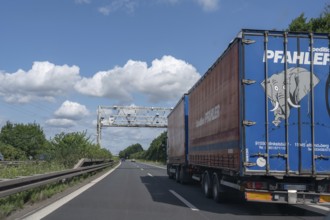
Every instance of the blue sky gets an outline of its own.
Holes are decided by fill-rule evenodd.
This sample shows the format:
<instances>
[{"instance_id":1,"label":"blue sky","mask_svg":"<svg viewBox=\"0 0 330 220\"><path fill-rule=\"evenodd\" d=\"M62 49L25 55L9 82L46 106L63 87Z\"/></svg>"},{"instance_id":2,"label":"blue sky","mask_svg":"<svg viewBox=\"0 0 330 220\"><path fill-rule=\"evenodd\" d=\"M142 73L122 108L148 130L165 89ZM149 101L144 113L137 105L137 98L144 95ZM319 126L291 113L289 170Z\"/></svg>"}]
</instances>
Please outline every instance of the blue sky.
<instances>
[{"instance_id":1,"label":"blue sky","mask_svg":"<svg viewBox=\"0 0 330 220\"><path fill-rule=\"evenodd\" d=\"M303 12L307 18L318 17L330 0L279 0L275 1L255 0L23 0L1 0L0 5L0 123L1 127L8 120L14 123L23 123L36 122L42 126L48 138L60 132L87 131L94 140L96 132L96 111L98 106L128 105L173 107L179 99L208 69L242 28L285 30L291 21ZM141 143L146 150L151 140L164 130L153 129L105 128L102 132L102 145L116 154L130 144Z\"/></svg>"}]
</instances>

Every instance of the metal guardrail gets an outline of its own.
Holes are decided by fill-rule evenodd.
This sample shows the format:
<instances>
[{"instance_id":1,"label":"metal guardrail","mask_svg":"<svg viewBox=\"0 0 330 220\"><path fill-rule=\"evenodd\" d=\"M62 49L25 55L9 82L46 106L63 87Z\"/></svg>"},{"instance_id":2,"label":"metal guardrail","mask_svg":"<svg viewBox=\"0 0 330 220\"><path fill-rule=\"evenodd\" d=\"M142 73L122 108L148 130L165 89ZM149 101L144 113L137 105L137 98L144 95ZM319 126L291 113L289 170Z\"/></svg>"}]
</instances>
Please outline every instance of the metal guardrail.
<instances>
[{"instance_id":1,"label":"metal guardrail","mask_svg":"<svg viewBox=\"0 0 330 220\"><path fill-rule=\"evenodd\" d=\"M31 189L51 183L57 182L87 173L95 171L114 165L114 162L110 162L102 164L95 165L73 169L55 172L24 177L0 181L0 198L1 198L17 193Z\"/></svg>"}]
</instances>

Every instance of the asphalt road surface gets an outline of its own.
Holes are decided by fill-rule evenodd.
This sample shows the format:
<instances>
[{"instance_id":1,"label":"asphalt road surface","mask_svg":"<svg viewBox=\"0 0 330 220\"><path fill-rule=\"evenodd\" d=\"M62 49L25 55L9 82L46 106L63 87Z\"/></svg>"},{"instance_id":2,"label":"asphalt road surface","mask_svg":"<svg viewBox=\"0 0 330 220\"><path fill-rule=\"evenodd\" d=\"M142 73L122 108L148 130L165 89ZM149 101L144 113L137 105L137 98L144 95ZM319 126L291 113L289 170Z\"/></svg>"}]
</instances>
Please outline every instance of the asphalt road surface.
<instances>
[{"instance_id":1,"label":"asphalt road surface","mask_svg":"<svg viewBox=\"0 0 330 220\"><path fill-rule=\"evenodd\" d=\"M239 202L236 198L224 204L219 204L210 199L205 198L198 184L182 185L168 178L164 168L127 161L121 164L118 168L94 185L64 204L43 218L45 220L73 219L82 220L97 220L101 219L116 220L179 220L222 219L226 220L235 219L248 220L265 219L269 220L276 219L330 219L327 214L329 207L323 209L307 206L297 206L259 203L253 203Z\"/></svg>"}]
</instances>

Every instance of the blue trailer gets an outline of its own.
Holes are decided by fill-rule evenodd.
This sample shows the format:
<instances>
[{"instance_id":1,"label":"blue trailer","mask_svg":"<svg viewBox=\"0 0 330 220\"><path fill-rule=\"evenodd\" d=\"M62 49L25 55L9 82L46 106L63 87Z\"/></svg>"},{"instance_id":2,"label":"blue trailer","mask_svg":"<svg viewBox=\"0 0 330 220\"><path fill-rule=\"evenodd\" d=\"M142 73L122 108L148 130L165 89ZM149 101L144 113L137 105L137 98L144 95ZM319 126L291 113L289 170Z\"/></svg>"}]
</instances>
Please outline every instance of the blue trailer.
<instances>
[{"instance_id":1,"label":"blue trailer","mask_svg":"<svg viewBox=\"0 0 330 220\"><path fill-rule=\"evenodd\" d=\"M177 163L168 161L168 174L182 182L188 177L201 182L205 195L220 201L229 189L235 189L244 193L246 200L251 201L289 203L321 203L330 202L330 79L329 34L255 30L243 29L212 66L188 92L186 111L174 111L169 116L169 134L177 122L170 118L189 111L188 117L181 129L186 129L188 141L174 146L169 145L167 149L180 148L184 159ZM170 144L172 137L168 136ZM173 158L169 152L168 158Z\"/></svg>"}]
</instances>

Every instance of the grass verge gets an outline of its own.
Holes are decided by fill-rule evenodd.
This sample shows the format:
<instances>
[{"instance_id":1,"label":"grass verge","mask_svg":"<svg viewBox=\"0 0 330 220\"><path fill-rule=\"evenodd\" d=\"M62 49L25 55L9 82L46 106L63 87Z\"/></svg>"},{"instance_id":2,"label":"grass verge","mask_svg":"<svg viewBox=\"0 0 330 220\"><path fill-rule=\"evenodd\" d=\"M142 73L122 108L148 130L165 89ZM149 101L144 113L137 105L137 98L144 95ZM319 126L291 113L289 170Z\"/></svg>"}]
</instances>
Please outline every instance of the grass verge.
<instances>
[{"instance_id":1,"label":"grass verge","mask_svg":"<svg viewBox=\"0 0 330 220\"><path fill-rule=\"evenodd\" d=\"M77 184L81 183L86 179L94 175L99 172L95 172L89 173L84 174L77 177L75 177L54 183L38 187L34 189L29 190L5 197L0 199L0 220L5 219L11 215L12 213L24 208L24 206L28 205L32 205L47 199L57 194L62 192L71 187ZM104 169L109 169L108 167Z\"/></svg>"},{"instance_id":2,"label":"grass verge","mask_svg":"<svg viewBox=\"0 0 330 220\"><path fill-rule=\"evenodd\" d=\"M15 178L19 176L31 176L31 175L47 173L57 171L65 170L64 166L60 164L52 162L41 162L35 161L37 162L27 163L16 164L12 165L13 164L5 165L0 165L0 178L5 179L10 179Z\"/></svg>"}]
</instances>

